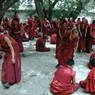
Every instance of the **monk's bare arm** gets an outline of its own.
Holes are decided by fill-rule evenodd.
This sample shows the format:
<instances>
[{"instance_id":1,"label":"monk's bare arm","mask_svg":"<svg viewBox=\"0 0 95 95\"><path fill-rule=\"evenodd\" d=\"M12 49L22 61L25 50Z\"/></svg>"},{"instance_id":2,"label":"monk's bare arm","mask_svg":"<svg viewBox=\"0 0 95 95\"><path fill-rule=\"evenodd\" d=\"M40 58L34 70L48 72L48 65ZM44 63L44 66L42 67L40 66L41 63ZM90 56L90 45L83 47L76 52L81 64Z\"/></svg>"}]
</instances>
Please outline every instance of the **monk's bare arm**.
<instances>
[{"instance_id":1,"label":"monk's bare arm","mask_svg":"<svg viewBox=\"0 0 95 95\"><path fill-rule=\"evenodd\" d=\"M10 40L8 37L4 37L4 39L8 45L11 51L12 56L12 60L13 64L15 63L14 50Z\"/></svg>"}]
</instances>

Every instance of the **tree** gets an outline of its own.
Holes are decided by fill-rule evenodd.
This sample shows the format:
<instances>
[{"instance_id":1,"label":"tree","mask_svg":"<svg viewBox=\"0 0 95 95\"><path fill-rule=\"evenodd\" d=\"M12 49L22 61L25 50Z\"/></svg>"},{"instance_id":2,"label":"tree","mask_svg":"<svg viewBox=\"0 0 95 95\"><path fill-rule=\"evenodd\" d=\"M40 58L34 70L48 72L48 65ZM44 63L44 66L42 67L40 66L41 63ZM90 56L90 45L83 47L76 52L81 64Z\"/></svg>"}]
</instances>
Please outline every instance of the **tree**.
<instances>
[{"instance_id":1,"label":"tree","mask_svg":"<svg viewBox=\"0 0 95 95\"><path fill-rule=\"evenodd\" d=\"M75 19L81 12L90 1L91 0L65 0L64 3L62 3L58 5L59 9L59 11L61 11L59 15L64 18L65 17L69 17L67 18L73 17Z\"/></svg>"},{"instance_id":2,"label":"tree","mask_svg":"<svg viewBox=\"0 0 95 95\"><path fill-rule=\"evenodd\" d=\"M21 1L17 2L14 4L13 4L11 8L13 9L11 10L15 10L16 12L19 8L21 2L19 2Z\"/></svg>"},{"instance_id":3,"label":"tree","mask_svg":"<svg viewBox=\"0 0 95 95\"><path fill-rule=\"evenodd\" d=\"M50 0L48 0L49 2L48 15L47 17L50 21L52 19L53 9L57 3L59 1L63 1L61 0L55 0L52 4L52 1Z\"/></svg>"},{"instance_id":4,"label":"tree","mask_svg":"<svg viewBox=\"0 0 95 95\"><path fill-rule=\"evenodd\" d=\"M45 18L45 17L48 18L50 20L52 19L53 9L57 3L58 1L62 1L62 0L34 0L35 1L36 10L41 22L42 21L44 17ZM64 0L63 1L64 1Z\"/></svg>"},{"instance_id":5,"label":"tree","mask_svg":"<svg viewBox=\"0 0 95 95\"><path fill-rule=\"evenodd\" d=\"M20 0L0 0L0 18L3 17L3 16L8 9L14 4L18 1Z\"/></svg>"},{"instance_id":6,"label":"tree","mask_svg":"<svg viewBox=\"0 0 95 95\"><path fill-rule=\"evenodd\" d=\"M42 22L42 20L43 20L45 16L43 8L43 0L35 0L35 3L36 9L40 22Z\"/></svg>"},{"instance_id":7,"label":"tree","mask_svg":"<svg viewBox=\"0 0 95 95\"><path fill-rule=\"evenodd\" d=\"M84 7L92 0L35 0L36 10L38 15L40 19L40 21L44 20L42 19L46 17L51 21L54 11L57 10L58 10L58 15L64 17L72 17L76 18L80 13L82 9L83 11ZM57 8L55 9L55 5L57 5ZM60 2L60 4L57 3Z\"/></svg>"}]
</instances>

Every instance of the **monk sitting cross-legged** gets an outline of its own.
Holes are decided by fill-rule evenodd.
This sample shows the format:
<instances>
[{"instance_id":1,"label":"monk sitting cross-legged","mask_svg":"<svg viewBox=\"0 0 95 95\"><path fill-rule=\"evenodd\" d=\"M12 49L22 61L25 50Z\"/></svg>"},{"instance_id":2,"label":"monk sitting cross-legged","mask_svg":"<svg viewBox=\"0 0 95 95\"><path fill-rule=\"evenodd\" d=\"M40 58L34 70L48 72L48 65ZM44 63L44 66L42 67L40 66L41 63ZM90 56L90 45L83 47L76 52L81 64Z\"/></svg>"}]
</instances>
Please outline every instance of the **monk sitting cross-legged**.
<instances>
[{"instance_id":1,"label":"monk sitting cross-legged","mask_svg":"<svg viewBox=\"0 0 95 95\"><path fill-rule=\"evenodd\" d=\"M36 51L45 52L50 51L50 48L45 47L45 43L47 38L47 36L42 36L44 37L41 37L37 40L36 45Z\"/></svg>"},{"instance_id":2,"label":"monk sitting cross-legged","mask_svg":"<svg viewBox=\"0 0 95 95\"><path fill-rule=\"evenodd\" d=\"M91 69L93 68L93 64L92 66L91 61L95 59L95 52L93 52L90 57L88 65L88 68Z\"/></svg>"},{"instance_id":3,"label":"monk sitting cross-legged","mask_svg":"<svg viewBox=\"0 0 95 95\"><path fill-rule=\"evenodd\" d=\"M62 66L61 65L55 73L55 75L51 84L50 83L50 88L51 92L55 95L70 95L76 91L78 91L76 90L80 87L79 84L78 84L74 82L75 74L76 72L72 70L72 68L74 64L74 60L72 59L70 59L66 64L68 65Z\"/></svg>"},{"instance_id":4,"label":"monk sitting cross-legged","mask_svg":"<svg viewBox=\"0 0 95 95\"><path fill-rule=\"evenodd\" d=\"M90 95L95 95L95 58L93 58L93 60L92 58L90 62L93 67L89 73L86 79L86 80L80 82L81 87L83 87L86 93L87 92L92 94Z\"/></svg>"}]
</instances>

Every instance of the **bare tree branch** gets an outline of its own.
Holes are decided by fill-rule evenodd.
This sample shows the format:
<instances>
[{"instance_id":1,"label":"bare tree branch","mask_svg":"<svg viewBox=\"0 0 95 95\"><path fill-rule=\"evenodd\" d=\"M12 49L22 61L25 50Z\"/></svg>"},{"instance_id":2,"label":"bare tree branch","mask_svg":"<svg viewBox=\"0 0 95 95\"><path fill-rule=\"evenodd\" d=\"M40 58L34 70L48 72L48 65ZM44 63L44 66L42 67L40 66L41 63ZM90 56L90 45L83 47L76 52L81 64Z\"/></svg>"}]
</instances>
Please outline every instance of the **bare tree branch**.
<instances>
[{"instance_id":1,"label":"bare tree branch","mask_svg":"<svg viewBox=\"0 0 95 95\"><path fill-rule=\"evenodd\" d=\"M2 17L5 13L15 3L20 0L3 0L2 3L0 3L0 17ZM1 1L0 2L1 2Z\"/></svg>"}]
</instances>

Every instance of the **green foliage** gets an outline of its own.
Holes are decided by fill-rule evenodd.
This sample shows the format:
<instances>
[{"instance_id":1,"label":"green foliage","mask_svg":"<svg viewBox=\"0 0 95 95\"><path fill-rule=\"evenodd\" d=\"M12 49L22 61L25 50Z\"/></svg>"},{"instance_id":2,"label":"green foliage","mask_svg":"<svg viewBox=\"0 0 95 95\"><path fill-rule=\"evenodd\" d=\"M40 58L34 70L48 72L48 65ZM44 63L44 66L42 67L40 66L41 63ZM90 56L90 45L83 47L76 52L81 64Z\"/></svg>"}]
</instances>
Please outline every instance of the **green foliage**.
<instances>
[{"instance_id":1,"label":"green foliage","mask_svg":"<svg viewBox=\"0 0 95 95\"><path fill-rule=\"evenodd\" d=\"M57 13L62 17L72 17L76 18L79 14L81 12L82 6L81 1L79 0L64 0L64 2L59 2L59 4L57 6L60 12Z\"/></svg>"},{"instance_id":2,"label":"green foliage","mask_svg":"<svg viewBox=\"0 0 95 95\"><path fill-rule=\"evenodd\" d=\"M44 11L42 12L45 12L48 18L53 18L51 17L55 18L58 17L56 18L63 17L71 17L76 18L80 13L82 9L83 11L84 7L82 3L83 0L40 0L40 1L42 5L42 7ZM32 9L33 11L32 3L30 3L34 0L20 0L19 2L15 3L12 7L13 10L18 10L20 5L22 5L24 2L26 4L27 2L27 8L32 11L28 13L30 14L28 15L32 15L33 14ZM95 3L95 1L93 0L91 1L93 2L89 5L87 6L90 8L95 6L93 5L92 7L91 4L94 3ZM88 8L85 8L85 12L86 10Z\"/></svg>"},{"instance_id":3,"label":"green foliage","mask_svg":"<svg viewBox=\"0 0 95 95\"><path fill-rule=\"evenodd\" d=\"M18 10L20 5L20 1L19 1L15 3L11 8L16 11L17 10Z\"/></svg>"}]
</instances>

